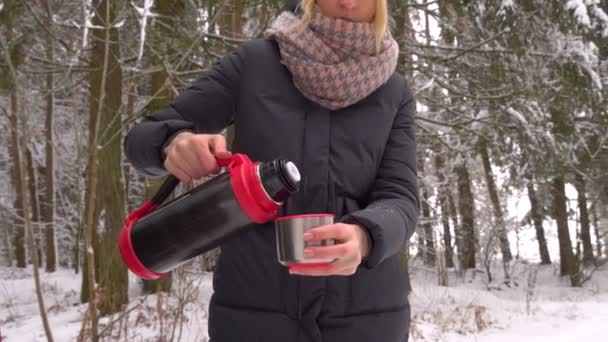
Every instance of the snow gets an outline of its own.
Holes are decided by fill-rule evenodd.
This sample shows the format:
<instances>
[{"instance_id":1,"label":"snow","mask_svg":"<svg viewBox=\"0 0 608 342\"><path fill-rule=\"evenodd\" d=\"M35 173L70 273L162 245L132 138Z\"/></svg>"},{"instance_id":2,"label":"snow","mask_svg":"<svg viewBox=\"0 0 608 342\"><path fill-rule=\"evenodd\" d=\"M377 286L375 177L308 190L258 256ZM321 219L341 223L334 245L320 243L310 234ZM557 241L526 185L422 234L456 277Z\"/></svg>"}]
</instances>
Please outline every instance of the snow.
<instances>
[{"instance_id":1,"label":"snow","mask_svg":"<svg viewBox=\"0 0 608 342\"><path fill-rule=\"evenodd\" d=\"M582 288L572 288L568 286L568 280L556 276L556 266L538 266L519 263L512 269L513 279L511 287L501 284L492 284L489 291L483 275L469 273L463 278L450 274L453 283L448 287L428 286L436 280L435 275L423 269L414 270L412 274L414 291L411 298L414 321L411 341L488 341L549 342L597 341L603 336L608 316L608 272L595 273L592 279ZM534 270L538 270L535 284L527 281ZM500 274L495 270L495 277Z\"/></svg>"},{"instance_id":2,"label":"snow","mask_svg":"<svg viewBox=\"0 0 608 342\"><path fill-rule=\"evenodd\" d=\"M138 7L133 3L132 4L137 13L140 17L140 38L138 56L137 60L138 66L140 63L143 56L144 47L146 39L146 29L149 18L158 16L151 11L154 4L154 0L145 0L142 8Z\"/></svg>"},{"instance_id":3,"label":"snow","mask_svg":"<svg viewBox=\"0 0 608 342\"><path fill-rule=\"evenodd\" d=\"M0 341L5 342L30 342L46 341L34 290L33 272L31 268L23 269L0 267ZM80 303L81 274L76 275L72 270L61 269L54 273L41 273L44 297L54 341L75 341L79 333L87 306ZM170 336L173 321L179 318L178 297L168 298L164 295L159 306L159 297L155 295L140 296L137 284L133 283L130 289L129 315L123 315L123 319L128 320L128 324L121 324L127 336L123 333L122 338L106 338L110 341L123 340L146 341L157 341L159 335ZM211 293L211 274L205 273L199 276L189 279L189 286L179 287L190 290L181 293L195 298L194 302L185 304L183 310L185 316L181 340L177 338L180 329L175 330L176 341L207 341L207 313L208 303ZM107 326L111 320L120 321L120 313L110 317L103 317L100 322L100 330ZM119 323L115 323L110 335L117 337ZM161 315L164 323L160 324ZM134 298L133 293L139 296Z\"/></svg>"},{"instance_id":4,"label":"snow","mask_svg":"<svg viewBox=\"0 0 608 342\"><path fill-rule=\"evenodd\" d=\"M597 27L603 37L608 37L608 16L600 6L600 0L568 0L565 5L567 10L572 10L577 22L586 27L589 28Z\"/></svg>"},{"instance_id":5,"label":"snow","mask_svg":"<svg viewBox=\"0 0 608 342\"><path fill-rule=\"evenodd\" d=\"M507 113L514 117L515 119L519 121L521 125L527 125L528 123L523 114L516 110L516 109L509 107L511 108L507 108Z\"/></svg>"},{"instance_id":6,"label":"snow","mask_svg":"<svg viewBox=\"0 0 608 342\"><path fill-rule=\"evenodd\" d=\"M1 268L0 273L0 329L2 336L2 341L44 341L45 339L36 299L34 287L33 273L31 269L23 270L12 268ZM52 274L41 273L42 281L42 288L53 334L56 341L65 341L74 340L74 332L77 332L80 325L79 307L74 305L78 304L80 287L79 277L75 276L70 270L60 270Z\"/></svg>"},{"instance_id":7,"label":"snow","mask_svg":"<svg viewBox=\"0 0 608 342\"><path fill-rule=\"evenodd\" d=\"M435 271L419 266L414 261L411 269L413 292L410 298L412 309L411 341L544 342L600 341L608 321L608 269L600 270L581 288L570 288L568 281L557 276L558 266L541 266L519 261L511 268L512 280L510 287L500 282L487 284L485 275L478 271L469 271L460 276L450 269L448 287L437 287ZM0 268L0 329L3 342L19 341L23 342L46 341L38 311L31 268L25 269ZM125 315L119 339L119 323L115 323L110 340L157 341L160 335L170 336L172 323L179 315L178 294L174 293L171 297L151 295L142 296L137 283L131 282L129 314ZM43 292L55 341L74 341L78 335L87 306L79 303L81 276L74 274L72 270L62 269L52 274L42 273ZM183 310L185 320L181 338L177 339L179 329L175 330L176 341L207 341L207 309L211 291L211 274L203 273L173 284L187 300ZM102 318L100 328L105 328L110 320L121 321L118 315ZM501 278L500 268L496 267L494 277Z\"/></svg>"},{"instance_id":8,"label":"snow","mask_svg":"<svg viewBox=\"0 0 608 342\"><path fill-rule=\"evenodd\" d=\"M497 16L500 17L506 15L506 13L509 11L507 10L512 10L515 6L514 1L512 0L503 0L497 12Z\"/></svg>"},{"instance_id":9,"label":"snow","mask_svg":"<svg viewBox=\"0 0 608 342\"><path fill-rule=\"evenodd\" d=\"M514 7L514 1L512 0L503 0L501 6L500 6L501 8Z\"/></svg>"},{"instance_id":10,"label":"snow","mask_svg":"<svg viewBox=\"0 0 608 342\"><path fill-rule=\"evenodd\" d=\"M587 27L591 27L591 21L588 12L586 2L588 1L582 0L568 0L566 4L566 9L574 11L574 15L579 23Z\"/></svg>"},{"instance_id":11,"label":"snow","mask_svg":"<svg viewBox=\"0 0 608 342\"><path fill-rule=\"evenodd\" d=\"M593 6L592 11L594 15L600 23L598 24L603 28L601 32L603 37L607 37L608 39L608 14L604 12L604 10L598 6Z\"/></svg>"}]
</instances>

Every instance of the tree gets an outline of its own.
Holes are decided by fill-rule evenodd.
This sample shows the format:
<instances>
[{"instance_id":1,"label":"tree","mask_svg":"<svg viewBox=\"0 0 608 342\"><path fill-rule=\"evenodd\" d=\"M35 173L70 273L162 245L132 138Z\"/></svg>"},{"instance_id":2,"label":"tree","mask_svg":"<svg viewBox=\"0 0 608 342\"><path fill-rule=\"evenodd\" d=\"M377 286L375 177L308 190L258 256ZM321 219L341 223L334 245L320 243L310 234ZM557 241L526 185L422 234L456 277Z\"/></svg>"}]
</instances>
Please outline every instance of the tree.
<instances>
[{"instance_id":1,"label":"tree","mask_svg":"<svg viewBox=\"0 0 608 342\"><path fill-rule=\"evenodd\" d=\"M41 236L39 229L40 225L40 211L37 181L36 174L37 176L36 166L32 157L31 147L24 145L23 157L25 158L25 168L28 174L27 190L29 193L29 198L28 202L31 206L30 210L32 229L36 243L36 252L38 260L42 263L42 256L40 236ZM33 258L28 261L33 264Z\"/></svg>"},{"instance_id":2,"label":"tree","mask_svg":"<svg viewBox=\"0 0 608 342\"><path fill-rule=\"evenodd\" d=\"M19 178L22 173L23 162L20 159L24 157L19 153L18 144L18 114L19 100L16 91L14 90L16 78L12 76L8 61L15 69L22 61L22 40L15 37L13 28L14 18L19 15L19 5L16 1L12 0L4 3L5 8L0 14L0 18L4 25L6 31L5 36L6 41L3 45L4 55L9 56L3 59L7 60L6 66L2 68L2 74L7 76L2 77L3 90L8 90L10 99L10 112L9 116L10 134L10 143L9 152L10 158L13 162L11 170L11 180L15 190L14 205L13 237L12 242L15 255L16 267L26 268L25 233L24 220L25 216L22 195L24 192Z\"/></svg>"},{"instance_id":3,"label":"tree","mask_svg":"<svg viewBox=\"0 0 608 342\"><path fill-rule=\"evenodd\" d=\"M27 242L33 265L35 288L39 312L47 339L47 341L52 342L53 338L47 316L40 282L38 254L36 251L35 239L30 218L30 201L27 184L28 182L28 174L24 173L18 173L18 179L19 185L18 189L22 192L18 197L21 201L20 206L23 210L23 222L24 232L27 237ZM11 120L19 131L14 131L15 140L16 158L19 163L19 170L24 170L27 168L26 163L26 158L23 151L26 147L25 135L27 131L26 120L21 114L17 99L17 94L19 93L17 71L11 54L6 41L0 37L0 44L4 53L4 60L6 63L12 86L11 93L12 115ZM8 41L10 41L12 34L12 19L11 14L8 14L6 28Z\"/></svg>"},{"instance_id":4,"label":"tree","mask_svg":"<svg viewBox=\"0 0 608 342\"><path fill-rule=\"evenodd\" d=\"M535 228L536 233L537 241L539 245L539 254L541 258L541 264L548 265L546 264L551 264L551 261L547 246L543 225L543 216L541 212L542 208L539 203L539 200L534 186L534 182L533 178L529 178L527 182L527 192L531 207L530 214L532 220Z\"/></svg>"},{"instance_id":5,"label":"tree","mask_svg":"<svg viewBox=\"0 0 608 342\"><path fill-rule=\"evenodd\" d=\"M594 263L595 258L593 252L593 246L591 240L591 236L590 217L587 202L586 180L580 173L576 173L576 186L578 198L580 228L580 238L583 248L583 255L582 262L588 265Z\"/></svg>"},{"instance_id":6,"label":"tree","mask_svg":"<svg viewBox=\"0 0 608 342\"><path fill-rule=\"evenodd\" d=\"M461 236L462 258L460 261L462 269L474 269L476 264L475 258L477 242L475 227L474 208L475 203L471 187L471 183L469 174L465 160L462 160L456 167L458 190L458 208L461 219L461 223L456 234Z\"/></svg>"},{"instance_id":7,"label":"tree","mask_svg":"<svg viewBox=\"0 0 608 342\"><path fill-rule=\"evenodd\" d=\"M434 166L438 183L439 181L437 194L438 200L438 205L441 211L441 219L443 230L443 244L445 249L444 254L446 268L450 268L454 267L453 256L453 250L450 223L450 213L448 197L450 189L445 174L446 173L445 162L440 143L434 143Z\"/></svg>"},{"instance_id":8,"label":"tree","mask_svg":"<svg viewBox=\"0 0 608 342\"><path fill-rule=\"evenodd\" d=\"M419 238L418 249L419 247L419 253L422 257L425 265L431 267L435 266L435 262L436 252L435 248L433 227L431 219L431 207L429 201L429 193L427 188L428 186L424 181L420 181L420 190L421 224L418 230ZM424 174L425 165L424 151L420 151L419 154L417 164L419 174Z\"/></svg>"},{"instance_id":9,"label":"tree","mask_svg":"<svg viewBox=\"0 0 608 342\"><path fill-rule=\"evenodd\" d=\"M126 268L119 254L116 240L125 218L125 208L124 189L121 164L122 160L120 139L114 133L121 127L120 110L122 98L122 74L120 62L119 38L115 20L118 3L114 1L100 0L93 2L94 15L93 24L101 29L92 30L91 70L89 74L90 93L89 100L89 149L87 171L87 191L85 209L85 268L83 274L83 286L80 299L89 302L89 318L91 322L91 334L93 341L98 341L98 305L101 314L117 312L127 301L127 289L128 281ZM99 292L98 294L95 281L99 281ZM84 324L81 336L86 332Z\"/></svg>"},{"instance_id":10,"label":"tree","mask_svg":"<svg viewBox=\"0 0 608 342\"><path fill-rule=\"evenodd\" d=\"M46 164L44 168L44 195L41 204L41 220L45 227L44 231L46 270L48 272L55 272L56 266L55 227L54 229L55 211L54 148L53 120L54 106L54 76L52 72L48 72L46 76L46 89L45 100L46 104L45 127L45 160ZM42 0L41 5L46 11L46 20L45 50L47 61L54 62L54 46L52 18L53 10L51 1L47 0Z\"/></svg>"},{"instance_id":11,"label":"tree","mask_svg":"<svg viewBox=\"0 0 608 342\"><path fill-rule=\"evenodd\" d=\"M487 142L482 140L480 147L480 153L488 190L494 211L494 215L496 222L496 232L493 231L489 234L497 234L500 242L500 247L503 258L503 263L509 263L513 259L506 230L505 222L502 207L498 196L498 192L491 167L491 165L487 147Z\"/></svg>"},{"instance_id":12,"label":"tree","mask_svg":"<svg viewBox=\"0 0 608 342\"><path fill-rule=\"evenodd\" d=\"M91 94L89 100L91 118L89 122L89 143L99 150L95 162L88 166L98 168L96 199L94 211L95 222L101 223L96 230L98 244L97 246L96 273L101 288L100 309L101 314L118 312L128 301L127 293L128 285L127 271L119 253L116 238L119 234L126 216L125 209L125 199L122 169L121 138L114 133L121 131L122 83L122 67L120 63L120 41L116 25L117 11L120 5L117 1L102 0L97 3L98 13L93 20L94 24L105 28L93 31L92 54L93 69L90 74ZM101 128L98 132L94 132L96 126Z\"/></svg>"}]
</instances>

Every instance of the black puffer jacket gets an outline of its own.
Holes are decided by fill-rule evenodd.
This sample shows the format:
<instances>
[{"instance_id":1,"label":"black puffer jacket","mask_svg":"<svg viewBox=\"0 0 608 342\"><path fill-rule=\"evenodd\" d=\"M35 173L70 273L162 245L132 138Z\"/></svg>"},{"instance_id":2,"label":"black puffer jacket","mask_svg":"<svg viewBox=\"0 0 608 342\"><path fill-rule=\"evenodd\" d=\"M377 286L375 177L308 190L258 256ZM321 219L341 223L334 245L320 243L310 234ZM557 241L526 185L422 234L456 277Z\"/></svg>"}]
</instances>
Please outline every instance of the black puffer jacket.
<instances>
[{"instance_id":1,"label":"black puffer jacket","mask_svg":"<svg viewBox=\"0 0 608 342\"><path fill-rule=\"evenodd\" d=\"M360 223L370 233L372 248L369 257L353 276L309 277L291 275L277 261L273 224L256 225L224 244L214 277L214 293L210 305L209 332L212 342L260 341L267 342L300 341L349 342L366 341L401 342L407 339L410 312L408 303L409 281L398 252L414 232L418 210L415 157L415 136L413 120L415 101L403 77L396 73L381 87L365 99L349 107L332 112L304 98L294 86L288 69L281 63L277 43L265 40L253 40L242 45L219 61L208 73L196 81L169 106L149 116L131 129L125 140L126 156L135 167L151 175L163 174L161 148L174 133L185 128L201 133L217 133L232 123L236 124L233 152L246 153L252 160L266 161L281 157L294 161L304 176L302 190L286 202L281 215L327 212L335 214L338 221Z\"/></svg>"}]
</instances>

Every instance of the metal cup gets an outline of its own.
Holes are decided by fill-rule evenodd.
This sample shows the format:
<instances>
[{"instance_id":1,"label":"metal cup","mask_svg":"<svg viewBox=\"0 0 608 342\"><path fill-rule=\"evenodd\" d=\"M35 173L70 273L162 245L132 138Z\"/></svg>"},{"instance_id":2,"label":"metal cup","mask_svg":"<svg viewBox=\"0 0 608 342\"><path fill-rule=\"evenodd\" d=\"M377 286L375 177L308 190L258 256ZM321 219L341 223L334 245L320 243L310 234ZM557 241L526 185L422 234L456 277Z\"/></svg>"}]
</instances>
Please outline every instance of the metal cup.
<instances>
[{"instance_id":1,"label":"metal cup","mask_svg":"<svg viewBox=\"0 0 608 342\"><path fill-rule=\"evenodd\" d=\"M278 261L283 265L287 267L291 267L301 265L307 265L309 266L327 264L333 261L333 259L307 258L303 255L305 247L314 246L327 246L335 244L333 239L319 241L305 242L303 237L305 232L313 228L334 223L334 214L307 214L305 215L300 215L281 217L275 219L275 224L276 240Z\"/></svg>"}]
</instances>

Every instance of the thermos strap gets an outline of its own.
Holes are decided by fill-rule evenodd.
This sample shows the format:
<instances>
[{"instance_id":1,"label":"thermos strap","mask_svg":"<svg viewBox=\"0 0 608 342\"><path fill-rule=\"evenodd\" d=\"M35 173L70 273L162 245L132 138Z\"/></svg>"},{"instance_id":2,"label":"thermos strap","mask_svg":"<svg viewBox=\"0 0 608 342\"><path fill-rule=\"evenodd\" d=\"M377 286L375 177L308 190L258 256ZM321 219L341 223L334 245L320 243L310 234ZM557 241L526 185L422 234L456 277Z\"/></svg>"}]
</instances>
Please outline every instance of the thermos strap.
<instances>
[{"instance_id":1,"label":"thermos strap","mask_svg":"<svg viewBox=\"0 0 608 342\"><path fill-rule=\"evenodd\" d=\"M180 182L178 178L172 175L169 175L160 187L158 191L154 196L151 201L155 205L159 205L170 195Z\"/></svg>"}]
</instances>

